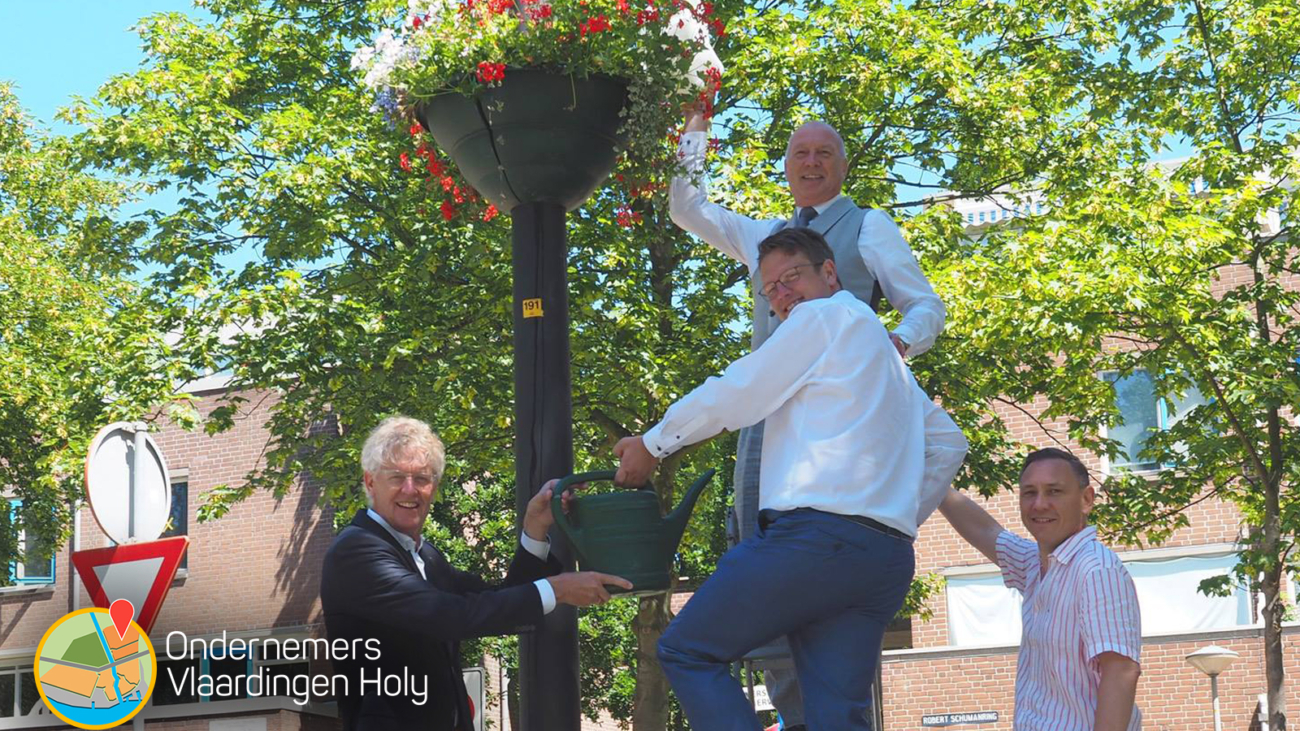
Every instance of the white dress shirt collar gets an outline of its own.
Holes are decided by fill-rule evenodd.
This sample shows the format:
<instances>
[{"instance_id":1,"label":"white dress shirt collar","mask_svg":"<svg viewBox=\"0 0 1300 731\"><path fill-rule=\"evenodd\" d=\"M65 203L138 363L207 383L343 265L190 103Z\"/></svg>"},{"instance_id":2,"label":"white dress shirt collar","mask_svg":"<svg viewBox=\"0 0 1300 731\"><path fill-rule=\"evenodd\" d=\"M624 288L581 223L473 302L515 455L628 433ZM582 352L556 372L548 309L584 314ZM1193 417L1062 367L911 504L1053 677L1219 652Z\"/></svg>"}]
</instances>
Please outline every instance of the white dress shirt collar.
<instances>
[{"instance_id":1,"label":"white dress shirt collar","mask_svg":"<svg viewBox=\"0 0 1300 731\"><path fill-rule=\"evenodd\" d=\"M371 508L367 508L367 514L397 540L398 544L413 557L415 564L421 575L427 579L425 572L424 562L419 553L424 543L423 536L417 541L408 535L395 530L381 515Z\"/></svg>"},{"instance_id":2,"label":"white dress shirt collar","mask_svg":"<svg viewBox=\"0 0 1300 731\"><path fill-rule=\"evenodd\" d=\"M842 193L829 200L819 204L812 206L816 211L818 215L824 214L828 209L841 199L846 196ZM793 218L797 218L801 207L796 206L794 211Z\"/></svg>"}]
</instances>

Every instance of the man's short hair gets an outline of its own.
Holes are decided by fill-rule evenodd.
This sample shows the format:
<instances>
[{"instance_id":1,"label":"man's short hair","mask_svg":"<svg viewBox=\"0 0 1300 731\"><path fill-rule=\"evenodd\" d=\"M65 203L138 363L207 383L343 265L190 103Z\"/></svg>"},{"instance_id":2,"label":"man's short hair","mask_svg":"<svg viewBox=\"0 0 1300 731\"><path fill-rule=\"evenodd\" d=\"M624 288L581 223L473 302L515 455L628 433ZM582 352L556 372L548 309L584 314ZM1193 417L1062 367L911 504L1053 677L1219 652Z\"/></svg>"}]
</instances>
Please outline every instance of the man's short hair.
<instances>
[{"instance_id":1,"label":"man's short hair","mask_svg":"<svg viewBox=\"0 0 1300 731\"><path fill-rule=\"evenodd\" d=\"M1059 459L1065 461L1070 467L1077 479L1081 488L1086 488L1090 483L1090 472L1080 459L1067 450L1054 447L1035 450L1025 457L1020 473L1021 477L1027 468L1033 463L1050 459Z\"/></svg>"},{"instance_id":2,"label":"man's short hair","mask_svg":"<svg viewBox=\"0 0 1300 731\"><path fill-rule=\"evenodd\" d=\"M425 422L409 417L397 415L384 418L367 437L362 448L361 459L363 470L374 475L382 468L402 458L422 459L431 469L435 486L440 480L445 466L445 449L443 443Z\"/></svg>"},{"instance_id":3,"label":"man's short hair","mask_svg":"<svg viewBox=\"0 0 1300 731\"><path fill-rule=\"evenodd\" d=\"M834 261L834 255L829 245L821 234L809 228L785 228L765 238L758 246L760 264L767 254L778 250L788 255L804 254L812 264L818 265L825 261Z\"/></svg>"}]
</instances>

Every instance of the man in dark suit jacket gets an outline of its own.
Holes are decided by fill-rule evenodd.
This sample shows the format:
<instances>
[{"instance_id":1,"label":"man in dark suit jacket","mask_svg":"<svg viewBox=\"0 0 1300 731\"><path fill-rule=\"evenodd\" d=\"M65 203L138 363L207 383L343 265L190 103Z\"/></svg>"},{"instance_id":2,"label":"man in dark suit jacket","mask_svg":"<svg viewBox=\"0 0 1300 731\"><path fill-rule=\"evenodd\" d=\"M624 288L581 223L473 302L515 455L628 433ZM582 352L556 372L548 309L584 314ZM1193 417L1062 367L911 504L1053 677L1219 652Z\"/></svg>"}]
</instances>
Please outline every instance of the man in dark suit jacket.
<instances>
[{"instance_id":1,"label":"man in dark suit jacket","mask_svg":"<svg viewBox=\"0 0 1300 731\"><path fill-rule=\"evenodd\" d=\"M443 445L425 423L405 417L389 417L368 436L362 452L365 488L371 507L357 514L331 545L324 560L321 593L327 633L333 648L338 639L349 642L349 652L334 653L335 671L347 678L347 690L338 700L344 727L350 731L471 731L472 719L459 661L460 639L527 632L559 603L586 606L609 600L605 585L632 586L621 578L590 572L562 574L560 565L549 553L551 484L546 485L529 503L524 520L524 532L504 582L496 587L477 575L451 567L441 552L422 539L422 530L445 464Z\"/></svg>"}]
</instances>

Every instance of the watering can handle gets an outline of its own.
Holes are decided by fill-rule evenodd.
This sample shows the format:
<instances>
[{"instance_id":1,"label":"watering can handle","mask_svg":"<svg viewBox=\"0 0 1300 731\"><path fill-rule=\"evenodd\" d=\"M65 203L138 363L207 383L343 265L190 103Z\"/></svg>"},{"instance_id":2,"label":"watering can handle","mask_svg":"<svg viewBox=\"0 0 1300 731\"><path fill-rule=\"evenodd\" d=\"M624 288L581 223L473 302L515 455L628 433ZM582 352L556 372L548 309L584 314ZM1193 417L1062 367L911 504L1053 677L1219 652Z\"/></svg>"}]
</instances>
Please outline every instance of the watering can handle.
<instances>
[{"instance_id":1,"label":"watering can handle","mask_svg":"<svg viewBox=\"0 0 1300 731\"><path fill-rule=\"evenodd\" d=\"M572 485L592 481L612 481L617 473L613 470L602 470L575 474L562 478L554 489L551 508L555 526L561 530L576 548L581 542L580 535L582 531L581 527L572 524L563 508L562 496ZM644 489L651 487L647 485Z\"/></svg>"},{"instance_id":2,"label":"watering can handle","mask_svg":"<svg viewBox=\"0 0 1300 731\"><path fill-rule=\"evenodd\" d=\"M559 496L563 494L568 488L575 484L593 481L612 481L616 474L616 470L601 470L581 473L568 476L561 479L554 489L554 495ZM648 484L636 489L652 489L651 485Z\"/></svg>"}]
</instances>

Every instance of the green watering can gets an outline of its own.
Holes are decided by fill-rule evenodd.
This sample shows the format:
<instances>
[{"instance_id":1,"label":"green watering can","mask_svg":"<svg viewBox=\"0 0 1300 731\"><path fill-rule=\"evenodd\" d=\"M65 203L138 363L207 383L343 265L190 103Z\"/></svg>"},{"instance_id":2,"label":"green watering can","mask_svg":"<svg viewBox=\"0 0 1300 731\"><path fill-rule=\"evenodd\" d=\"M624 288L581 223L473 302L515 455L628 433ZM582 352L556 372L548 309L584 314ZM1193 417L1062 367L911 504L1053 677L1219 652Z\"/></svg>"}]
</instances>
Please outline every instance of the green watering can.
<instances>
[{"instance_id":1,"label":"green watering can","mask_svg":"<svg viewBox=\"0 0 1300 731\"><path fill-rule=\"evenodd\" d=\"M555 523L574 546L581 570L602 572L628 579L634 586L631 592L608 586L611 592L639 596L669 590L674 556L695 504L715 472L711 469L699 477L689 488L676 508L668 516L661 516L658 495L651 489L627 490L581 497L572 501L569 515L563 511L562 495L571 485L594 481L612 481L616 473L612 470L582 473L563 478L555 488L552 506Z\"/></svg>"}]
</instances>

